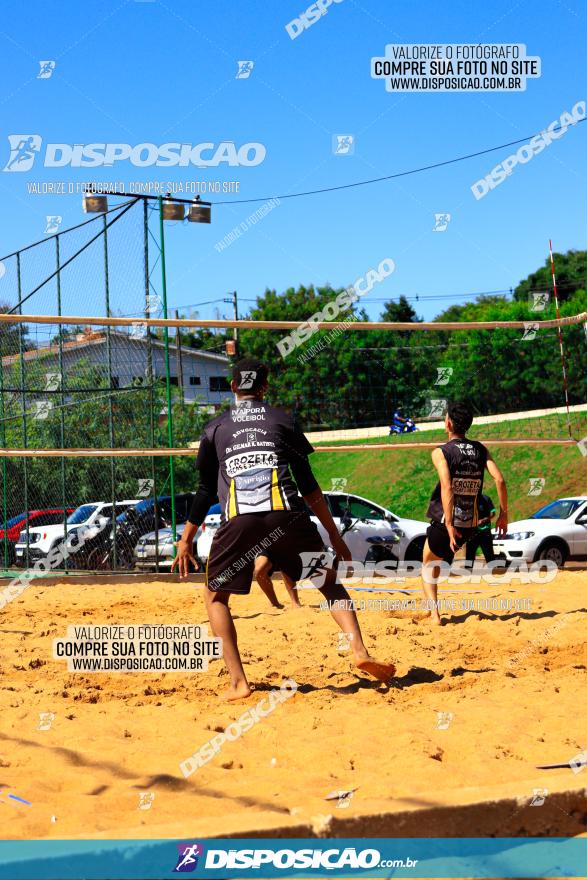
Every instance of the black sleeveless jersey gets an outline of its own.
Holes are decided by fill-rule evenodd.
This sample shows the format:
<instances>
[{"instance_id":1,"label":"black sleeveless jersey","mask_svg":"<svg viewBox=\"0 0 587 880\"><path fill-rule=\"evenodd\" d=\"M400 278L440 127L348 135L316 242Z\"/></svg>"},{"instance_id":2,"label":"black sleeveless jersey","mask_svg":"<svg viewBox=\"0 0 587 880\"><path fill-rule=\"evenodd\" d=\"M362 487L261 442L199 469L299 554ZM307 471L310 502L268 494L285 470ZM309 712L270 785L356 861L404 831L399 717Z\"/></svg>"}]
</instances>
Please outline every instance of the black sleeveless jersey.
<instances>
[{"instance_id":1,"label":"black sleeveless jersey","mask_svg":"<svg viewBox=\"0 0 587 880\"><path fill-rule=\"evenodd\" d=\"M304 510L304 504L288 466L301 458L305 460L314 449L287 411L257 400L243 400L205 426L196 465L203 467L211 454L216 456L218 465L218 497L225 521L242 514L257 513L280 510Z\"/></svg>"},{"instance_id":2,"label":"black sleeveless jersey","mask_svg":"<svg viewBox=\"0 0 587 880\"><path fill-rule=\"evenodd\" d=\"M451 440L440 447L449 467L454 501L453 512L453 523L454 527L471 528L477 525L479 517L479 507L483 486L484 473L489 452L484 445L478 441L462 438ZM441 485L439 480L432 494L427 514L432 521L445 522L441 496Z\"/></svg>"}]
</instances>

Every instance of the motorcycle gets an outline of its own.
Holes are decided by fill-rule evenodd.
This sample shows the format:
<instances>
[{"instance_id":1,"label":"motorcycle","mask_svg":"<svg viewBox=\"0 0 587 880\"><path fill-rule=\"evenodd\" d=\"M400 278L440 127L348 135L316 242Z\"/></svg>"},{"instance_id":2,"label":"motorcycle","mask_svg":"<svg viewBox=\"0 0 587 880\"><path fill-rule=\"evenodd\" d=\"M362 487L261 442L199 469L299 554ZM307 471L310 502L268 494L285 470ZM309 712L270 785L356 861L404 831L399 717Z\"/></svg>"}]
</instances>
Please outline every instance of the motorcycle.
<instances>
[{"instance_id":1,"label":"motorcycle","mask_svg":"<svg viewBox=\"0 0 587 880\"><path fill-rule=\"evenodd\" d=\"M400 543L403 532L399 529L390 524L390 532L385 534L376 534L365 538L366 543L369 545L365 559L365 563L372 562L379 562L389 560L399 561L395 551L396 545ZM346 533L356 528L357 524L361 522L367 522L367 520L357 518L353 521L350 515L346 513L342 519L342 526L340 533L343 538Z\"/></svg>"},{"instance_id":2,"label":"motorcycle","mask_svg":"<svg viewBox=\"0 0 587 880\"><path fill-rule=\"evenodd\" d=\"M400 561L394 551L395 546L401 541L400 536L395 532L388 535L377 535L369 537L366 540L369 546L365 561L378 563L379 562L391 560Z\"/></svg>"},{"instance_id":3,"label":"motorcycle","mask_svg":"<svg viewBox=\"0 0 587 880\"><path fill-rule=\"evenodd\" d=\"M412 419L408 418L400 422L394 419L394 421L390 427L389 431L389 435L396 434L410 433L419 430L415 423Z\"/></svg>"}]
</instances>

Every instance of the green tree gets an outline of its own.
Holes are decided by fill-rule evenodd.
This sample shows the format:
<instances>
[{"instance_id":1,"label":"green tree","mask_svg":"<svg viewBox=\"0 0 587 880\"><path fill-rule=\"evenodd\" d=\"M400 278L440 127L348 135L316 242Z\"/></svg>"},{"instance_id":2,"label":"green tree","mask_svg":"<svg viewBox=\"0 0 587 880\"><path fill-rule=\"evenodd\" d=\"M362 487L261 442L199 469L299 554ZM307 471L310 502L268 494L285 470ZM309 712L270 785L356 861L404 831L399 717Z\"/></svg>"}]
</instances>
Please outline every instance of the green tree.
<instances>
[{"instance_id":1,"label":"green tree","mask_svg":"<svg viewBox=\"0 0 587 880\"><path fill-rule=\"evenodd\" d=\"M428 354L417 350L411 337L417 334L380 331L357 331L350 326L336 331L320 329L283 359L276 345L289 331L242 331L241 336L241 354L256 356L268 363L272 370L270 390L271 399L295 410L306 428L332 428L385 425L398 402L411 409L422 396L423 387L428 385ZM280 296L272 289L259 298L250 316L255 319L303 322L335 300L341 291L328 286L319 288L301 286L297 289L291 288ZM342 322L369 321L367 314L356 303L335 319ZM401 313L413 320L416 316L405 299L400 303ZM388 314L399 304L389 304Z\"/></svg>"},{"instance_id":2,"label":"green tree","mask_svg":"<svg viewBox=\"0 0 587 880\"><path fill-rule=\"evenodd\" d=\"M24 324L16 324L2 323L0 326L0 357L4 357L15 354L19 352L19 333L22 333L23 347L24 350L33 347L28 339L28 327ZM0 303L0 313L5 314L11 312L11 307L5 303Z\"/></svg>"},{"instance_id":3,"label":"green tree","mask_svg":"<svg viewBox=\"0 0 587 880\"><path fill-rule=\"evenodd\" d=\"M412 323L422 320L417 315L415 310L408 301L405 295L401 295L398 301L390 301L386 303L380 317L380 321L397 322L407 322Z\"/></svg>"},{"instance_id":4,"label":"green tree","mask_svg":"<svg viewBox=\"0 0 587 880\"><path fill-rule=\"evenodd\" d=\"M553 253L558 296L561 303L570 299L578 291L587 288L587 251L571 249L565 253ZM547 257L542 267L532 273L518 284L514 291L513 298L517 301L527 301L531 292L552 291L551 259Z\"/></svg>"},{"instance_id":5,"label":"green tree","mask_svg":"<svg viewBox=\"0 0 587 880\"><path fill-rule=\"evenodd\" d=\"M557 329L538 329L534 335L531 325L538 320L554 317L554 306L541 313L532 312L531 304L523 299L513 301L492 297L459 307L461 321L524 321L529 329L494 329L453 331L447 334L448 344L442 355L443 366L451 367L453 372L445 393L470 401L478 415L505 413L520 410L558 406L564 402L563 382ZM562 335L566 353L569 394L572 403L584 402L587 370L587 346L581 325L562 328ZM584 291L578 291L561 306L562 316L577 314L587 309L587 296ZM446 311L440 318L447 320Z\"/></svg>"}]
</instances>

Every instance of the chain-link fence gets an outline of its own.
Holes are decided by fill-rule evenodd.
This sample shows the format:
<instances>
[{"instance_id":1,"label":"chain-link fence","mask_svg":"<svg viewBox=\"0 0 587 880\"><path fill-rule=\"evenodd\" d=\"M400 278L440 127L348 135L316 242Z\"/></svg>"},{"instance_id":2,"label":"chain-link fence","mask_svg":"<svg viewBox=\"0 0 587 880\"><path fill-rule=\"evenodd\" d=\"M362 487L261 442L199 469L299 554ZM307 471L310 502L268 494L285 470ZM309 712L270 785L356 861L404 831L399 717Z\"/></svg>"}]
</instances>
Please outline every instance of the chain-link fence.
<instances>
[{"instance_id":1,"label":"chain-link fence","mask_svg":"<svg viewBox=\"0 0 587 880\"><path fill-rule=\"evenodd\" d=\"M5 567L32 564L74 533L84 531L92 540L99 524L100 539L60 562L60 568L129 569L137 530L127 529L125 511L136 504L153 508L142 524L157 529L179 525L185 518L178 495L195 489L194 461L147 453L177 444L184 447L197 440L203 424L228 398L228 358L216 351L197 350L166 330L148 329L143 321L166 314L165 294L160 292L162 242L159 236L159 211L144 200L130 200L69 230L54 235L2 259L1 313L43 317L43 324L24 320L0 326L0 446L6 450L145 450L146 454L122 457L17 455L0 460L0 511L4 525L0 534L0 560ZM51 323L62 315L93 317L124 317L131 320L126 326ZM112 527L118 516L123 523Z\"/></svg>"}]
</instances>

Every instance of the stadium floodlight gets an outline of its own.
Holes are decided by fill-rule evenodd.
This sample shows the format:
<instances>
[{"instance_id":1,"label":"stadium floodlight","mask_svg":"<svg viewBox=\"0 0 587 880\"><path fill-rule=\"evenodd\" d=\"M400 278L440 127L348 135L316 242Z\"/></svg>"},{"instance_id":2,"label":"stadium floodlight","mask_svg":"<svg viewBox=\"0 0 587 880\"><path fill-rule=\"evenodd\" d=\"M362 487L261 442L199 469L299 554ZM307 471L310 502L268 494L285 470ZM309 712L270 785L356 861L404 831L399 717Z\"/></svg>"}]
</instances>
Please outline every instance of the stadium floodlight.
<instances>
[{"instance_id":1,"label":"stadium floodlight","mask_svg":"<svg viewBox=\"0 0 587 880\"><path fill-rule=\"evenodd\" d=\"M162 207L162 215L164 220L173 221L184 221L185 211L184 204L174 201L167 197L163 202Z\"/></svg>"},{"instance_id":2,"label":"stadium floodlight","mask_svg":"<svg viewBox=\"0 0 587 880\"><path fill-rule=\"evenodd\" d=\"M83 209L85 213L106 213L108 210L108 203L107 196L102 194L85 193L83 197Z\"/></svg>"},{"instance_id":3,"label":"stadium floodlight","mask_svg":"<svg viewBox=\"0 0 587 880\"><path fill-rule=\"evenodd\" d=\"M211 223L211 205L208 203L201 203L199 195L196 197L190 206L188 214L188 222L207 223Z\"/></svg>"}]
</instances>

